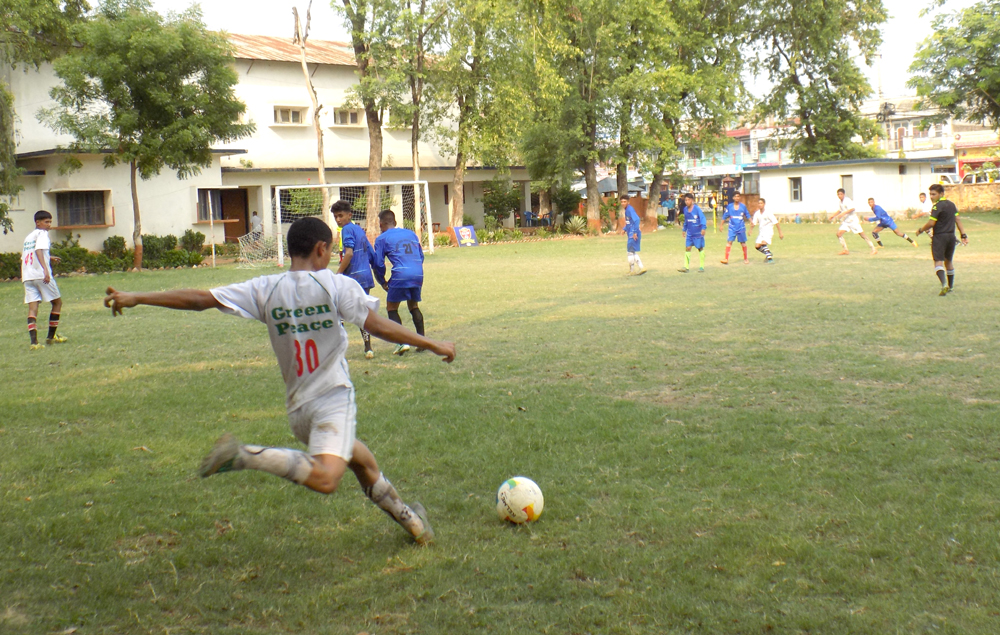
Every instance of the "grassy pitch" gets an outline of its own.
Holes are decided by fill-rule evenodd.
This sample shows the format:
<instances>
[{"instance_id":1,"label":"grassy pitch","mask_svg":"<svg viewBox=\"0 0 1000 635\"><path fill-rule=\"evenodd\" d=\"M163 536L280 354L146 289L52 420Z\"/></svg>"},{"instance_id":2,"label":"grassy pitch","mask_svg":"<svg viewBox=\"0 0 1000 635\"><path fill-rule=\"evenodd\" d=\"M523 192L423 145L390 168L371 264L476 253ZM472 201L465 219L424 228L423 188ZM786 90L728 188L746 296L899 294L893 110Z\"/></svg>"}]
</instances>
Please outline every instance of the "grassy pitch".
<instances>
[{"instance_id":1,"label":"grassy pitch","mask_svg":"<svg viewBox=\"0 0 1000 635\"><path fill-rule=\"evenodd\" d=\"M427 354L392 357L390 344L376 342L376 360L365 361L355 328L348 358L359 399L359 432L405 498L426 504L439 542L422 550L364 497L349 473L336 495L324 497L265 474L245 472L198 480L194 469L223 430L255 443L299 447L286 426L281 380L262 325L212 312L196 314L141 307L113 320L100 303L105 285L136 291L213 286L246 279L249 272L227 268L62 279L64 345L29 355L21 284L0 284L0 494L0 632L7 633L372 633L963 633L996 631L1000 596L997 572L1000 361L1000 214L968 217L971 246L958 249L956 293L940 299L926 240L916 249L887 232L883 252L871 257L858 238L847 236L853 254L841 257L832 225L787 225L772 267L751 249L751 265L720 265L724 235L708 233L708 272L681 274L681 238L676 228L644 237L645 277L628 277L623 237L443 250L428 259L423 308L430 335L456 341L459 358L449 366ZM513 474L535 479L546 496L540 521L520 528L502 523L493 509L495 488Z\"/></svg>"}]
</instances>

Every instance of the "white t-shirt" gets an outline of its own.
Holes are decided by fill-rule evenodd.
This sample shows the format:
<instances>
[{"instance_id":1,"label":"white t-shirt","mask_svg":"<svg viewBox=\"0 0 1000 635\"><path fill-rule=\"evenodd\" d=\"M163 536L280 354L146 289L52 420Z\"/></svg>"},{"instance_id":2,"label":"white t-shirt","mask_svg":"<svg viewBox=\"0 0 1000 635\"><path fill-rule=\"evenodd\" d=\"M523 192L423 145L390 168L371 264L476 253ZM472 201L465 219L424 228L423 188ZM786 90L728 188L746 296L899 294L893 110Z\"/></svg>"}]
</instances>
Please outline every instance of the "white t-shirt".
<instances>
[{"instance_id":1,"label":"white t-shirt","mask_svg":"<svg viewBox=\"0 0 1000 635\"><path fill-rule=\"evenodd\" d=\"M925 198L925 200L921 204L921 214L929 216L932 210L933 203L929 198Z\"/></svg>"},{"instance_id":2,"label":"white t-shirt","mask_svg":"<svg viewBox=\"0 0 1000 635\"><path fill-rule=\"evenodd\" d=\"M252 231L257 232L261 231L262 221L259 216L251 216L251 223Z\"/></svg>"},{"instance_id":3,"label":"white t-shirt","mask_svg":"<svg viewBox=\"0 0 1000 635\"><path fill-rule=\"evenodd\" d=\"M761 233L766 233L773 232L774 226L779 222L775 215L771 211L767 210L763 211L759 210L754 213L752 221L753 224L758 227Z\"/></svg>"},{"instance_id":4,"label":"white t-shirt","mask_svg":"<svg viewBox=\"0 0 1000 635\"><path fill-rule=\"evenodd\" d=\"M348 345L347 333L341 325L342 319L362 328L370 311L378 311L378 300L366 294L356 281L327 269L319 271L294 271L255 278L248 281L210 290L223 307L222 312L264 322L268 327L269 337L280 366L287 390L287 410L292 412L304 404L338 386L352 386L345 356Z\"/></svg>"},{"instance_id":5,"label":"white t-shirt","mask_svg":"<svg viewBox=\"0 0 1000 635\"><path fill-rule=\"evenodd\" d=\"M852 200L845 195L844 199L839 202L838 212L847 212L847 210L855 209L855 205ZM850 222L856 218L856 212L851 212L841 217L841 222Z\"/></svg>"},{"instance_id":6,"label":"white t-shirt","mask_svg":"<svg viewBox=\"0 0 1000 635\"><path fill-rule=\"evenodd\" d=\"M41 229L35 229L25 239L22 252L21 267L21 281L38 280L44 280L46 271L51 272L49 252L51 245L47 230ZM36 250L44 250L44 265L37 260Z\"/></svg>"}]
</instances>

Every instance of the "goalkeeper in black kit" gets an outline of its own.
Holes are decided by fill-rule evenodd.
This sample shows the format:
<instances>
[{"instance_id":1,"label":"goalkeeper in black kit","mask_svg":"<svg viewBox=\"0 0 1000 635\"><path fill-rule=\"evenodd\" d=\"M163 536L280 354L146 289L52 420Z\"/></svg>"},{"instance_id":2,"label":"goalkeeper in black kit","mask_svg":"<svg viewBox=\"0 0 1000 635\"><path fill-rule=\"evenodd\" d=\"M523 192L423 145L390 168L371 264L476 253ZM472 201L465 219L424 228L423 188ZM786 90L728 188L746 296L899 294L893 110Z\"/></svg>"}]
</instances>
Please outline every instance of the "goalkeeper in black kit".
<instances>
[{"instance_id":1,"label":"goalkeeper in black kit","mask_svg":"<svg viewBox=\"0 0 1000 635\"><path fill-rule=\"evenodd\" d=\"M961 245L968 245L968 237L964 229L955 205L950 201L943 198L944 190L942 184L932 184L929 188L929 195L933 205L929 219L925 225L918 230L917 234L933 231L931 245L936 274L942 285L939 295L944 296L954 290L954 279L953 256L958 241L955 235L956 226L959 232Z\"/></svg>"}]
</instances>

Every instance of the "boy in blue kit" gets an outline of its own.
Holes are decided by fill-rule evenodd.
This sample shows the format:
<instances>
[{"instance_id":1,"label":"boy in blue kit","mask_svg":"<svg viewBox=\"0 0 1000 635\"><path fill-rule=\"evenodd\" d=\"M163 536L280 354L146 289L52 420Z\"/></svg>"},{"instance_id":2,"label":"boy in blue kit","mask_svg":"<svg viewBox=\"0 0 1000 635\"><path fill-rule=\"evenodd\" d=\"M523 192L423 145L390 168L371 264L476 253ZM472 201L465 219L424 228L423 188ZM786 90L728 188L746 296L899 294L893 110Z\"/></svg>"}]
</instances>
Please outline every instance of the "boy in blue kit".
<instances>
[{"instance_id":1,"label":"boy in blue kit","mask_svg":"<svg viewBox=\"0 0 1000 635\"><path fill-rule=\"evenodd\" d=\"M621 202L625 209L625 216L626 222L624 230L627 237L627 247L629 266L629 275L642 275L647 272L642 263L639 253L641 246L641 230L639 217L635 209L629 203L629 197L626 195L622 197Z\"/></svg>"},{"instance_id":2,"label":"boy in blue kit","mask_svg":"<svg viewBox=\"0 0 1000 635\"><path fill-rule=\"evenodd\" d=\"M394 213L390 210L383 210L379 215L381 234L375 241L373 258L371 262L376 281L388 292L386 306L389 319L398 324L402 323L398 310L400 303L405 301L410 312L416 332L424 336L424 319L418 305L421 299L424 255L419 240L414 232L408 229L397 227ZM397 346L393 353L400 356L411 349L404 343ZM386 270L385 263L387 257L392 265L392 273L389 282L385 278Z\"/></svg>"},{"instance_id":3,"label":"boy in blue kit","mask_svg":"<svg viewBox=\"0 0 1000 635\"><path fill-rule=\"evenodd\" d=\"M751 220L750 216L746 207L742 202L741 194L737 192L733 196L733 202L727 205L723 214L722 221L723 224L729 223L727 246L726 245L725 258L720 262L723 264L728 264L732 245L735 239L741 243L744 257L744 264L749 264L746 242L746 228L745 221Z\"/></svg>"},{"instance_id":4,"label":"boy in blue kit","mask_svg":"<svg viewBox=\"0 0 1000 635\"><path fill-rule=\"evenodd\" d=\"M366 234L362 228L351 222L352 211L350 203L344 200L340 200L331 205L331 211L337 224L341 229L341 261L336 273L345 275L357 281L366 294L370 294L374 284L370 261L372 257L373 251ZM366 359L372 359L374 355L371 345L370 334L361 327Z\"/></svg>"},{"instance_id":5,"label":"boy in blue kit","mask_svg":"<svg viewBox=\"0 0 1000 635\"><path fill-rule=\"evenodd\" d=\"M695 204L693 195L687 193L684 198L684 203L679 220L682 224L682 229L685 240L685 246L684 267L678 270L683 273L688 273L690 266L691 256L690 252L693 246L698 250L700 263L699 272L704 272L705 253L704 253L707 224L705 216L699 206Z\"/></svg>"},{"instance_id":6,"label":"boy in blue kit","mask_svg":"<svg viewBox=\"0 0 1000 635\"><path fill-rule=\"evenodd\" d=\"M875 228L873 228L872 235L879 247L885 247L880 239L879 234L881 230L886 229L892 230L896 235L905 239L915 247L918 247L917 243L906 234L897 229L896 224L890 215L880 206L876 204L874 198L869 198L867 202L875 215L867 219L870 223L877 221Z\"/></svg>"}]
</instances>

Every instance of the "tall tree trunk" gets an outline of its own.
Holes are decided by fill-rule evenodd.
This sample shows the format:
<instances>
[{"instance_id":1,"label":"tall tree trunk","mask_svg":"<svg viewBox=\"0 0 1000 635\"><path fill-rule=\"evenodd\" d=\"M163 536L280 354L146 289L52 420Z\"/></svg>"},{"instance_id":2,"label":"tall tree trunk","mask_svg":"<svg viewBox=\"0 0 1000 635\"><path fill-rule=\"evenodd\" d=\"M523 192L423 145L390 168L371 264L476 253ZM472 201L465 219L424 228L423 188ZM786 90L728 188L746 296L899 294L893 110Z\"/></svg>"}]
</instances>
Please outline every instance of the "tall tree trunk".
<instances>
[{"instance_id":1,"label":"tall tree trunk","mask_svg":"<svg viewBox=\"0 0 1000 635\"><path fill-rule=\"evenodd\" d=\"M381 169L383 142L381 117L374 103L366 100L365 104L366 116L368 124L370 150L369 155L368 178L369 182L376 183L381 181ZM381 197L369 192L366 201L366 223L365 228L369 238L373 240L379 233L378 215L380 208Z\"/></svg>"},{"instance_id":2,"label":"tall tree trunk","mask_svg":"<svg viewBox=\"0 0 1000 635\"><path fill-rule=\"evenodd\" d=\"M318 182L322 185L326 185L324 144L323 137L323 132L320 122L320 118L322 107L319 103L317 94L310 75L306 59L306 45L311 19L311 0L307 11L306 22L304 32L301 27L297 8L292 8L294 19L294 32L293 42L299 45L301 65L306 85L313 107L313 125L317 140L318 172ZM330 193L328 188L322 186L321 190L322 200L322 218L327 225L333 227L330 210Z\"/></svg>"},{"instance_id":3,"label":"tall tree trunk","mask_svg":"<svg viewBox=\"0 0 1000 635\"><path fill-rule=\"evenodd\" d=\"M419 111L415 110L413 118L413 128L411 134L412 164L413 180L418 182L420 178L419 151L418 145L419 139ZM415 233L417 234L418 240L422 239L421 212L421 198L423 194L420 186L415 183L413 187L414 197Z\"/></svg>"},{"instance_id":4,"label":"tall tree trunk","mask_svg":"<svg viewBox=\"0 0 1000 635\"><path fill-rule=\"evenodd\" d=\"M628 186L627 163L623 161L617 164L616 169L616 183L619 203L628 195ZM625 209L619 204L617 207L617 216L613 223L613 229L618 230L623 230L625 223Z\"/></svg>"},{"instance_id":5,"label":"tall tree trunk","mask_svg":"<svg viewBox=\"0 0 1000 635\"><path fill-rule=\"evenodd\" d=\"M134 255L133 266L137 270L142 268L142 258L143 250L141 228L140 212L137 189L137 168L135 159L130 161L130 181L133 210L134 229L133 230Z\"/></svg>"},{"instance_id":6,"label":"tall tree trunk","mask_svg":"<svg viewBox=\"0 0 1000 635\"><path fill-rule=\"evenodd\" d=\"M450 222L451 227L458 227L464 225L464 199L465 153L459 150L456 154L456 160L453 178L452 187Z\"/></svg>"},{"instance_id":7,"label":"tall tree trunk","mask_svg":"<svg viewBox=\"0 0 1000 635\"><path fill-rule=\"evenodd\" d=\"M660 203L662 184L664 176L664 172L657 161L649 191L645 216L649 227L648 231L655 231L659 225L657 216L661 208Z\"/></svg>"},{"instance_id":8,"label":"tall tree trunk","mask_svg":"<svg viewBox=\"0 0 1000 635\"><path fill-rule=\"evenodd\" d=\"M600 206L601 202L596 175L596 166L593 161L588 159L584 167L584 171L586 183L587 201L587 212L588 226L600 228Z\"/></svg>"},{"instance_id":9,"label":"tall tree trunk","mask_svg":"<svg viewBox=\"0 0 1000 635\"><path fill-rule=\"evenodd\" d=\"M552 209L551 186L543 186L539 191L539 206L537 218L540 218L547 215L550 221L550 226L554 222L554 218L552 214Z\"/></svg>"}]
</instances>

